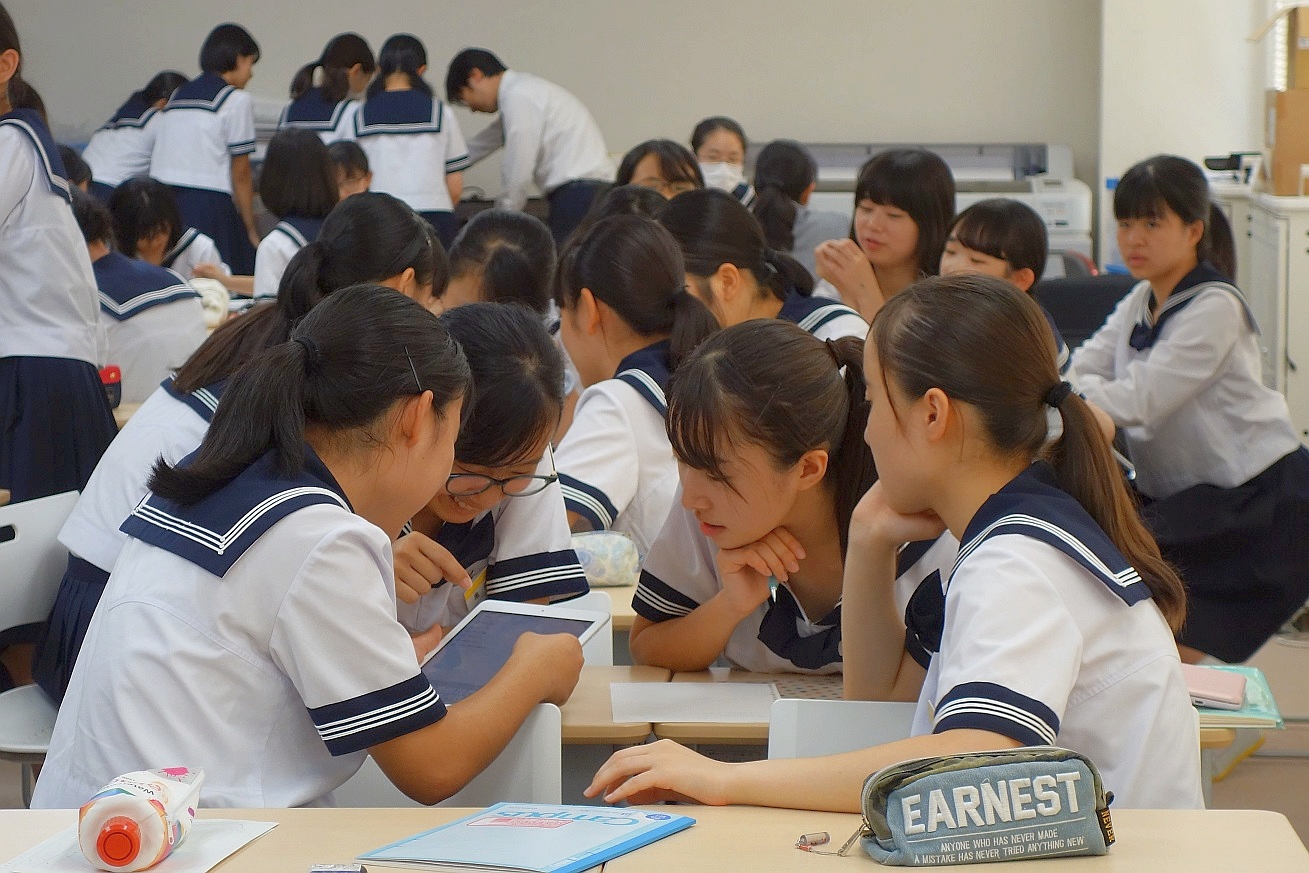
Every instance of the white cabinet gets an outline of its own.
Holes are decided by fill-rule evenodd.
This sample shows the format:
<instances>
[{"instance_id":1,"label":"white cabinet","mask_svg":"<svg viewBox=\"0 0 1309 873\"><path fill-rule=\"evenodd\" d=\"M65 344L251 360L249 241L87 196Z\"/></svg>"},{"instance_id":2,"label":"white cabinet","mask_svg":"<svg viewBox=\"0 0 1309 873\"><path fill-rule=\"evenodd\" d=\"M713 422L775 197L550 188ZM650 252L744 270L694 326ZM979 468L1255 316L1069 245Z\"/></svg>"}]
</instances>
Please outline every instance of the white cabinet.
<instances>
[{"instance_id":1,"label":"white cabinet","mask_svg":"<svg viewBox=\"0 0 1309 873\"><path fill-rule=\"evenodd\" d=\"M1249 195L1244 241L1240 224L1234 226L1239 251L1246 245L1248 267L1238 266L1238 282L1248 298L1261 327L1264 356L1264 382L1285 392L1293 421L1305 439L1309 442L1309 197L1276 197L1264 194ZM1216 192L1228 205L1236 199ZM1233 218L1239 218L1239 209L1233 208Z\"/></svg>"}]
</instances>

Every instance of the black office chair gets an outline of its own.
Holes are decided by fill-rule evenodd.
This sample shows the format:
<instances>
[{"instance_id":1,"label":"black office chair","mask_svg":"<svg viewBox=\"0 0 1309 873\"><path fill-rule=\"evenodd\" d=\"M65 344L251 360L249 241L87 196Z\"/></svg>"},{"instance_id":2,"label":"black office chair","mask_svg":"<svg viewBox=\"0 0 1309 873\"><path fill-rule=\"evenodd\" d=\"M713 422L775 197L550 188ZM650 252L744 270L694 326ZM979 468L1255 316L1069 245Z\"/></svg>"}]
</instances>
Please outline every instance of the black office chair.
<instances>
[{"instance_id":1,"label":"black office chair","mask_svg":"<svg viewBox=\"0 0 1309 873\"><path fill-rule=\"evenodd\" d=\"M1037 284L1033 293L1038 302L1049 312L1070 350L1074 350L1102 326L1112 310L1137 280L1128 275L1104 274L1105 275L1046 279Z\"/></svg>"}]
</instances>

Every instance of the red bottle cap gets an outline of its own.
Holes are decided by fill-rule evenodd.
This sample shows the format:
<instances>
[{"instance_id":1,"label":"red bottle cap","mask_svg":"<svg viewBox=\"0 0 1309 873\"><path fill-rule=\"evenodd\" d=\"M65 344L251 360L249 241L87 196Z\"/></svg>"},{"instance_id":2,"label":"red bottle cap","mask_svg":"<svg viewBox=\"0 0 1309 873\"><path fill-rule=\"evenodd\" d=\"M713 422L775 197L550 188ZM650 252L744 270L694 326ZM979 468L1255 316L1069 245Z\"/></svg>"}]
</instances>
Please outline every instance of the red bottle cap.
<instances>
[{"instance_id":1,"label":"red bottle cap","mask_svg":"<svg viewBox=\"0 0 1309 873\"><path fill-rule=\"evenodd\" d=\"M97 839L97 852L101 859L111 866L120 867L127 865L135 860L140 850L140 830L137 821L125 816L114 816L107 820L101 829Z\"/></svg>"},{"instance_id":2,"label":"red bottle cap","mask_svg":"<svg viewBox=\"0 0 1309 873\"><path fill-rule=\"evenodd\" d=\"M100 370L99 373L102 384L112 384L121 382L121 369L116 365L108 365Z\"/></svg>"}]
</instances>

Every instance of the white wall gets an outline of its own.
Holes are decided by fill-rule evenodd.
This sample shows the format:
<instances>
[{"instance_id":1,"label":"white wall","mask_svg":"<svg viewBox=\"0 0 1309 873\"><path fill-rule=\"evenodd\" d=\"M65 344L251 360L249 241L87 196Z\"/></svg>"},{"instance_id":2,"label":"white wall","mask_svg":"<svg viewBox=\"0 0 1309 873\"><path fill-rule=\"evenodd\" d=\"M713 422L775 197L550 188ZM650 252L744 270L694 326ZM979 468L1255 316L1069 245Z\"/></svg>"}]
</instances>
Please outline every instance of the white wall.
<instances>
[{"instance_id":1,"label":"white wall","mask_svg":"<svg viewBox=\"0 0 1309 873\"><path fill-rule=\"evenodd\" d=\"M577 93L597 117L612 151L620 152L648 137L687 139L695 122L708 114L732 114L756 141L785 136L812 141L1050 141L1073 146L1078 176L1095 185L1099 119L1100 1L1096 0L699 0L672 0L639 4L623 0L481 0L456 3L449 0L225 0L220 4L178 0L4 0L24 39L26 77L44 94L57 135L71 140L89 134L123 99L159 69L172 67L194 75L199 44L218 16L247 25L264 51L250 89L261 96L282 97L295 67L315 57L334 33L352 28L364 34L376 50L389 33L407 29L425 40L434 69L427 78L441 90L445 65L457 50L470 44L493 48L509 65L553 79ZM496 177L479 166L469 181L497 186ZM463 115L466 134L485 123Z\"/></svg>"},{"instance_id":2,"label":"white wall","mask_svg":"<svg viewBox=\"0 0 1309 873\"><path fill-rule=\"evenodd\" d=\"M1174 153L1199 162L1205 157L1261 148L1267 45L1248 43L1247 38L1265 18L1265 0L1103 0L1099 131L1101 246L1102 257L1113 234L1112 198L1104 179L1116 178L1135 162L1158 153Z\"/></svg>"}]
</instances>

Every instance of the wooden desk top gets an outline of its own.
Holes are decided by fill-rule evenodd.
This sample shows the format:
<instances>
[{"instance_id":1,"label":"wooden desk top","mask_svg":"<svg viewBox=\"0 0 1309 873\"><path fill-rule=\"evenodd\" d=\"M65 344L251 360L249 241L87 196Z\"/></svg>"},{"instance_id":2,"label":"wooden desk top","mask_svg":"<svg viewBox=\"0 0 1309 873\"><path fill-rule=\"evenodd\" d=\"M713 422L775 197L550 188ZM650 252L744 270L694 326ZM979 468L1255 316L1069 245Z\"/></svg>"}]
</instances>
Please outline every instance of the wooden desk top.
<instances>
[{"instance_id":1,"label":"wooden desk top","mask_svg":"<svg viewBox=\"0 0 1309 873\"><path fill-rule=\"evenodd\" d=\"M612 623L614 631L630 631L636 614L632 606L632 602L636 589L635 585L600 588L595 590L602 590L609 594L612 602Z\"/></svg>"},{"instance_id":2,"label":"wooden desk top","mask_svg":"<svg viewBox=\"0 0 1309 873\"><path fill-rule=\"evenodd\" d=\"M562 720L562 740L564 744L634 745L644 742L651 732L651 724L646 723L613 723L610 684L614 682L666 682L671 674L666 669L647 666L618 666L608 667L584 666L578 684L568 702L561 708Z\"/></svg>"},{"instance_id":3,"label":"wooden desk top","mask_svg":"<svg viewBox=\"0 0 1309 873\"><path fill-rule=\"evenodd\" d=\"M121 403L118 407L113 410L115 420L120 430L140 407L141 403Z\"/></svg>"},{"instance_id":4,"label":"wooden desk top","mask_svg":"<svg viewBox=\"0 0 1309 873\"><path fill-rule=\"evenodd\" d=\"M1284 816L1274 812L1238 810L1118 810L1112 814L1118 841L1103 858L1044 859L1037 873L1202 873L1243 870L1309 873L1309 855ZM844 858L807 854L793 848L800 833L828 830L837 846L861 823L858 815L739 807L718 808L687 806L676 809L698 820L694 827L607 863L604 873L641 873L685 869L764 873L801 871L823 873L836 865L844 871L873 870L861 849ZM200 817L276 821L280 825L217 866L219 873L297 873L313 863L347 862L360 853L469 814L472 810L448 808L405 808L401 809L309 809L201 810ZM0 810L0 864L76 822L76 810ZM1033 871L1029 861L989 863L985 870Z\"/></svg>"}]
</instances>

